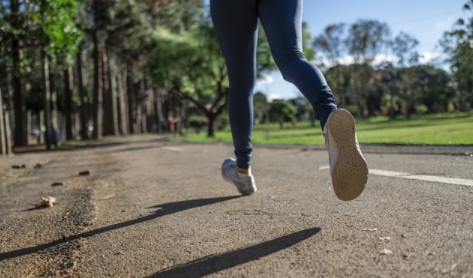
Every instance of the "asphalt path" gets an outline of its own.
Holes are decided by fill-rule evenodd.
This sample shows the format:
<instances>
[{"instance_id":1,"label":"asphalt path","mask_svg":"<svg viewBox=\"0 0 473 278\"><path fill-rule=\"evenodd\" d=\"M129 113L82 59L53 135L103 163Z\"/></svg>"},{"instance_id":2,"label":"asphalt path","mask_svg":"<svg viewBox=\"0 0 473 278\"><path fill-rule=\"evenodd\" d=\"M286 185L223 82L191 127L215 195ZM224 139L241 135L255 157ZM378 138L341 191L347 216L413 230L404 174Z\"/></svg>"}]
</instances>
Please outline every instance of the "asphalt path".
<instances>
[{"instance_id":1,"label":"asphalt path","mask_svg":"<svg viewBox=\"0 0 473 278\"><path fill-rule=\"evenodd\" d=\"M397 154L393 148L385 152L375 147L365 155L371 172L365 192L354 201L344 202L337 199L331 187L327 153L323 149L298 147L272 148L257 146L254 151L253 171L258 189L254 195L242 197L232 185L222 180L219 167L224 159L233 155L229 144L186 144L170 143L158 137L146 137L141 139L125 140L64 152L25 154L1 160L0 189L0 277L72 276L79 277L369 277L473 277L473 157L460 152L455 155L435 154ZM35 209L34 205L40 196L55 196L59 203L51 208ZM8 169L14 163L25 163L29 171L20 177L12 178L12 170ZM39 161L49 161L43 168L31 168ZM78 172L85 169L91 170L90 176L79 176ZM63 186L51 186L54 181L64 182Z\"/></svg>"}]
</instances>

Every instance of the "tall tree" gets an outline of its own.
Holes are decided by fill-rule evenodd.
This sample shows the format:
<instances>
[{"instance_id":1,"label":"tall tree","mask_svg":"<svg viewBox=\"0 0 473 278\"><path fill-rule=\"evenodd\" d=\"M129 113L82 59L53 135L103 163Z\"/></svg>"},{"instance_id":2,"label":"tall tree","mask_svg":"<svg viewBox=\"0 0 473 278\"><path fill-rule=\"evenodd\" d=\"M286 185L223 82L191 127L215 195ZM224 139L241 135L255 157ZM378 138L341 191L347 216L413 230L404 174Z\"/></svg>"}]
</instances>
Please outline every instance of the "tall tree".
<instances>
[{"instance_id":1,"label":"tall tree","mask_svg":"<svg viewBox=\"0 0 473 278\"><path fill-rule=\"evenodd\" d=\"M26 144L24 126L24 109L23 82L23 44L20 36L24 31L22 27L23 23L23 18L22 13L20 10L20 0L11 0L10 3L11 15L10 13L11 20L10 18L11 34L10 32L11 40L12 64L12 69L14 109L15 112L14 117L15 121L14 138L14 142L15 146L21 146Z\"/></svg>"},{"instance_id":2,"label":"tall tree","mask_svg":"<svg viewBox=\"0 0 473 278\"><path fill-rule=\"evenodd\" d=\"M369 92L367 85L369 81L371 70L371 66L375 60L376 57L387 44L390 33L390 27L385 23L380 22L376 20L359 20L349 27L349 34L346 42L349 52L353 57L355 64L355 74L358 74L358 78L354 78L357 82L355 86L356 90L356 94L358 111L358 117L363 117L365 112L366 102Z\"/></svg>"},{"instance_id":3,"label":"tall tree","mask_svg":"<svg viewBox=\"0 0 473 278\"><path fill-rule=\"evenodd\" d=\"M346 96L345 85L350 81L347 79L350 75L344 71L345 67L339 67L341 60L346 54L346 48L344 42L346 34L345 25L344 23L339 23L330 25L325 28L323 33L316 37L313 42L314 49L320 53L324 60L328 60L330 68L335 68L331 73L331 77L329 83L334 93L339 95L340 103L340 107L346 107Z\"/></svg>"},{"instance_id":4,"label":"tall tree","mask_svg":"<svg viewBox=\"0 0 473 278\"><path fill-rule=\"evenodd\" d=\"M287 101L283 100L273 100L270 105L269 112L270 116L276 118L280 126L280 129L283 129L284 125L283 126L285 118L289 118L290 119L294 117L296 115L297 111L291 103Z\"/></svg>"},{"instance_id":5,"label":"tall tree","mask_svg":"<svg viewBox=\"0 0 473 278\"><path fill-rule=\"evenodd\" d=\"M50 138L52 132L50 111L48 102L52 99L55 112L57 113L55 98L51 98L48 88L55 80L48 80L57 71L61 69L66 69L75 61L74 57L78 50L78 45L82 37L82 33L75 25L76 20L75 17L79 8L78 3L74 0L43 0L38 2L38 8L32 17L39 29L39 41L42 50L43 70L47 69L50 71L43 73L45 100L46 128L46 142L49 149L52 142ZM51 85L51 90L55 91L55 87ZM55 114L54 119L57 122L57 115Z\"/></svg>"},{"instance_id":6,"label":"tall tree","mask_svg":"<svg viewBox=\"0 0 473 278\"><path fill-rule=\"evenodd\" d=\"M319 52L320 54L330 62L330 66L335 66L340 64L341 60L344 56L346 50L344 42L345 38L345 23L339 23L337 24L332 24L326 27L323 33L317 36L314 40L312 44L315 50Z\"/></svg>"},{"instance_id":7,"label":"tall tree","mask_svg":"<svg viewBox=\"0 0 473 278\"><path fill-rule=\"evenodd\" d=\"M460 18L454 26L452 31L445 32L440 42L440 44L444 50L449 55L448 62L450 63L453 76L462 94L460 102L460 111L468 111L471 107L473 99L473 35L473 0L468 0L463 7L465 14L465 18Z\"/></svg>"},{"instance_id":8,"label":"tall tree","mask_svg":"<svg viewBox=\"0 0 473 278\"><path fill-rule=\"evenodd\" d=\"M214 29L209 24L204 22L189 32L177 35L163 28L156 31L154 37L156 45L153 54L156 58L148 63L148 69L156 85L166 88L172 93L177 94L197 107L208 119L208 137L215 137L216 120L226 109L228 100L229 84L227 72ZM263 41L258 46L257 52L258 64L257 72L267 71L275 67L269 49L269 45L265 43L264 34L261 29L259 41Z\"/></svg>"},{"instance_id":9,"label":"tall tree","mask_svg":"<svg viewBox=\"0 0 473 278\"><path fill-rule=\"evenodd\" d=\"M395 95L403 94L405 98L415 102L414 94L415 90L411 88L414 84L409 74L412 73L408 68L418 64L419 54L416 49L418 42L414 37L401 31L393 40L390 44L393 53L397 59L397 64L398 68L394 68L392 65L384 67L384 80L390 93L390 100L389 115L391 119L395 119L394 104ZM410 110L412 109L408 109L408 115Z\"/></svg>"}]
</instances>

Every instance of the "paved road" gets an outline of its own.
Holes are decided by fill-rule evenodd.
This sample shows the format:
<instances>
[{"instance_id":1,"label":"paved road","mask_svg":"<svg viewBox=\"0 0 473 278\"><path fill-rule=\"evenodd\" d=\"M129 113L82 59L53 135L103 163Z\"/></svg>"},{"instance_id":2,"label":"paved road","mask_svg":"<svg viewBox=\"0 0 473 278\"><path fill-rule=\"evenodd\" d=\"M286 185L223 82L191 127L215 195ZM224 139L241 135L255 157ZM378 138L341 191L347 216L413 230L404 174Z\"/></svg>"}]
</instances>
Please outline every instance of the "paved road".
<instances>
[{"instance_id":1,"label":"paved road","mask_svg":"<svg viewBox=\"0 0 473 278\"><path fill-rule=\"evenodd\" d=\"M65 152L27 154L0 160L0 231L0 277L70 276L79 277L261 277L473 277L473 185L473 156L384 154L378 152L365 155L372 173L364 194L353 202L338 201L331 188L326 151L299 148L271 149L259 147L255 150L253 169L259 192L248 197L240 197L234 188L220 178L220 163L233 154L230 145L174 144L155 136L121 141ZM50 161L43 168L35 169L18 178L6 178L13 170L4 171L13 163L25 163L29 169L39 161ZM40 196L56 196L60 204L52 208L34 209L34 204ZM78 171L90 168L91 176L78 176ZM65 186L50 186L55 181L65 182Z\"/></svg>"}]
</instances>

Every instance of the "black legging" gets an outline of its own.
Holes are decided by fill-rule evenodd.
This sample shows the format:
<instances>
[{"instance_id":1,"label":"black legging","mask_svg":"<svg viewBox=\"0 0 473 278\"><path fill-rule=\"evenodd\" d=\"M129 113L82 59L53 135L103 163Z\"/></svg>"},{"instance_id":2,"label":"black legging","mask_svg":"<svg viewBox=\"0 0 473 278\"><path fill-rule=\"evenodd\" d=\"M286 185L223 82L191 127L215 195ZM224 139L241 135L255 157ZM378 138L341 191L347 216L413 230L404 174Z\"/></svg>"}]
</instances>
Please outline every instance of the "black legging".
<instances>
[{"instance_id":1,"label":"black legging","mask_svg":"<svg viewBox=\"0 0 473 278\"><path fill-rule=\"evenodd\" d=\"M302 52L302 0L210 0L211 16L228 70L230 86L229 105L229 116L238 168L248 169L251 163L251 156L252 148L251 139L253 124L253 101L252 94L256 78L256 58L258 19L260 19L266 34L273 57L285 80L294 84L310 102L315 112L316 118L320 120L322 128L331 112L337 109L333 95L322 74L318 68L306 60Z\"/></svg>"}]
</instances>

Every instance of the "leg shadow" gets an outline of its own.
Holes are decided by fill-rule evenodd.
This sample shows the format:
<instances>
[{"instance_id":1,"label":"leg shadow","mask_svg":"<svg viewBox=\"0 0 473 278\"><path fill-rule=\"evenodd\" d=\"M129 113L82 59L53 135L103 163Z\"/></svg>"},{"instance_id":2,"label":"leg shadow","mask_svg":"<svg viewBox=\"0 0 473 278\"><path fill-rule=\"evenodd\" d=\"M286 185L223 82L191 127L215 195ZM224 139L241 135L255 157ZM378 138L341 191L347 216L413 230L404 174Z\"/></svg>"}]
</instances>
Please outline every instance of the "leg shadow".
<instances>
[{"instance_id":1,"label":"leg shadow","mask_svg":"<svg viewBox=\"0 0 473 278\"><path fill-rule=\"evenodd\" d=\"M175 266L149 276L149 278L170 277L200 278L223 270L238 266L285 249L309 238L318 233L322 229L318 228L311 228L288 235L284 236L249 247L221 254L208 256L200 259L195 260L185 264Z\"/></svg>"},{"instance_id":2,"label":"leg shadow","mask_svg":"<svg viewBox=\"0 0 473 278\"><path fill-rule=\"evenodd\" d=\"M79 234L68 237L64 239L58 240L32 247L25 248L2 253L0 253L0 261L25 255L40 251L50 247L84 237L88 237L114 230L152 220L164 216L194 208L213 204L241 197L242 196L233 196L229 197L223 197L180 201L158 205L148 208L155 208L159 209L152 214L138 218L123 222L100 228Z\"/></svg>"}]
</instances>

